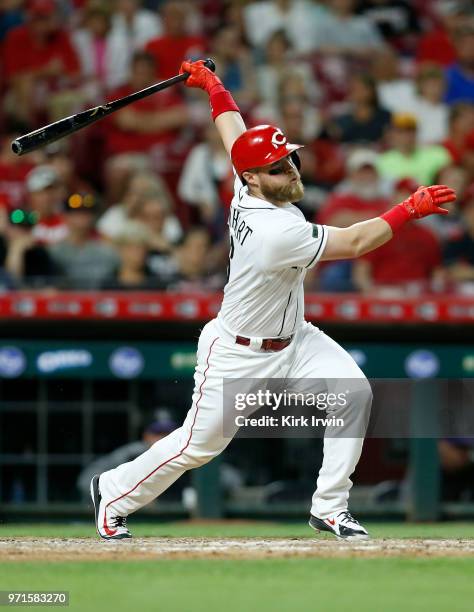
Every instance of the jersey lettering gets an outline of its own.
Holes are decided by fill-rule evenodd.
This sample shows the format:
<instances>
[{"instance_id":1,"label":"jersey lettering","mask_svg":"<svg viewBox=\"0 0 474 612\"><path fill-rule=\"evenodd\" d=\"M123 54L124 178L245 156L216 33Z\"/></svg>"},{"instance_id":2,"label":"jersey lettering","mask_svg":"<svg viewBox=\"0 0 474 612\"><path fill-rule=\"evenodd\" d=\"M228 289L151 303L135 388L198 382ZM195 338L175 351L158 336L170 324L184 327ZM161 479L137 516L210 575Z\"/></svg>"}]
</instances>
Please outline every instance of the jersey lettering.
<instances>
[{"instance_id":1,"label":"jersey lettering","mask_svg":"<svg viewBox=\"0 0 474 612\"><path fill-rule=\"evenodd\" d=\"M231 227L236 240L238 241L240 245L244 244L248 236L253 233L253 230L243 219L239 224L240 212L235 209L232 209L230 224L230 228Z\"/></svg>"}]
</instances>

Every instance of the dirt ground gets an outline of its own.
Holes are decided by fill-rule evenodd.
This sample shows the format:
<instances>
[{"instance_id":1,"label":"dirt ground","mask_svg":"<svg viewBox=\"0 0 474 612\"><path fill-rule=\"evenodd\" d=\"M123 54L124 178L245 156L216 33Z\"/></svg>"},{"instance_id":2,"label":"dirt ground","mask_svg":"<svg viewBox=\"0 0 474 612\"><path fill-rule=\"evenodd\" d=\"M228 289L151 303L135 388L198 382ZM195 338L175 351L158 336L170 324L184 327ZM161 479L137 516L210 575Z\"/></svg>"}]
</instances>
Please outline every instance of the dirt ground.
<instances>
[{"instance_id":1,"label":"dirt ground","mask_svg":"<svg viewBox=\"0 0 474 612\"><path fill-rule=\"evenodd\" d=\"M112 560L183 558L230 559L286 558L291 557L340 558L363 557L367 558L386 557L416 557L420 558L451 557L474 557L474 540L394 539L377 539L351 542L322 538L316 540L305 538L179 538L134 538L129 540L113 541L85 538L14 537L0 539L0 561L82 561L103 559Z\"/></svg>"}]
</instances>

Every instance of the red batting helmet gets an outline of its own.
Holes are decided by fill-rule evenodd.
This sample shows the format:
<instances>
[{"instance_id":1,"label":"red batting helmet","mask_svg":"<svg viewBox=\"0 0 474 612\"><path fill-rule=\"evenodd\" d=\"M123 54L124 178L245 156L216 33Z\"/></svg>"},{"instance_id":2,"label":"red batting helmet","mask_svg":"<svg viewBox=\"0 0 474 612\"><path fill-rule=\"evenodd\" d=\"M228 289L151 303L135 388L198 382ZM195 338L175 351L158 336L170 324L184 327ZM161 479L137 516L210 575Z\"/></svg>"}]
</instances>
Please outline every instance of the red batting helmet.
<instances>
[{"instance_id":1,"label":"red batting helmet","mask_svg":"<svg viewBox=\"0 0 474 612\"><path fill-rule=\"evenodd\" d=\"M298 157L295 151L304 145L292 144L288 143L286 137L278 127L270 125L259 125L247 130L238 137L232 146L231 155L233 165L238 175L242 175L244 171L254 168L269 165L291 154L293 159L299 168L299 162Z\"/></svg>"}]
</instances>

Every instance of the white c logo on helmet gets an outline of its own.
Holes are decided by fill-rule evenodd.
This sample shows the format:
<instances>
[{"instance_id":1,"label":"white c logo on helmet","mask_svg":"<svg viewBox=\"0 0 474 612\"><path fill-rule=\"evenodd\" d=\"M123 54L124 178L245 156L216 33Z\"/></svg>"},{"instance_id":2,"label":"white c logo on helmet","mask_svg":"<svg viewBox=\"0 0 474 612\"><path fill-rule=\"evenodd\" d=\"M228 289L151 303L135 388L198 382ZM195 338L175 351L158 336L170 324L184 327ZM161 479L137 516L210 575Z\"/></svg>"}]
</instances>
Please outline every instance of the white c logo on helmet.
<instances>
[{"instance_id":1,"label":"white c logo on helmet","mask_svg":"<svg viewBox=\"0 0 474 612\"><path fill-rule=\"evenodd\" d=\"M272 137L271 141L274 147L277 148L282 145L286 144L287 140L285 135L280 131L282 130L276 130L272 136Z\"/></svg>"}]
</instances>

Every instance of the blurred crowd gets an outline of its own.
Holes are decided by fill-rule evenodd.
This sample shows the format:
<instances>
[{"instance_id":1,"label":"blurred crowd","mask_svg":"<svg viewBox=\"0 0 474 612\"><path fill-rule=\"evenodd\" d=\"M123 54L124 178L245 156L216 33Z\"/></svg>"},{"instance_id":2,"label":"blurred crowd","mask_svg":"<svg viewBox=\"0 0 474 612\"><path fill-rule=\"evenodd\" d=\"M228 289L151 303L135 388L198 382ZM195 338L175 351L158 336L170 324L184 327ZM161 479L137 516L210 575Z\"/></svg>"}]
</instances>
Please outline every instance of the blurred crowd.
<instances>
[{"instance_id":1,"label":"blurred crowd","mask_svg":"<svg viewBox=\"0 0 474 612\"><path fill-rule=\"evenodd\" d=\"M213 57L220 77L236 99L248 126L264 123L278 124L292 142L301 143L301 173L307 190L300 206L308 220L341 227L379 215L422 185L444 183L456 189L458 198L451 215L407 224L396 239L357 261L328 262L317 267L307 278L308 291L353 291L402 295L436 292L474 293L474 8L470 2L447 0L261 0L0 0L0 291L24 288L201 291L217 291L225 285L228 247L226 225L233 188L232 167L210 117L207 95L180 85L150 96L63 140L20 158L11 152L10 144L16 137L49 122L130 93L177 74L182 60Z\"/></svg>"}]
</instances>

